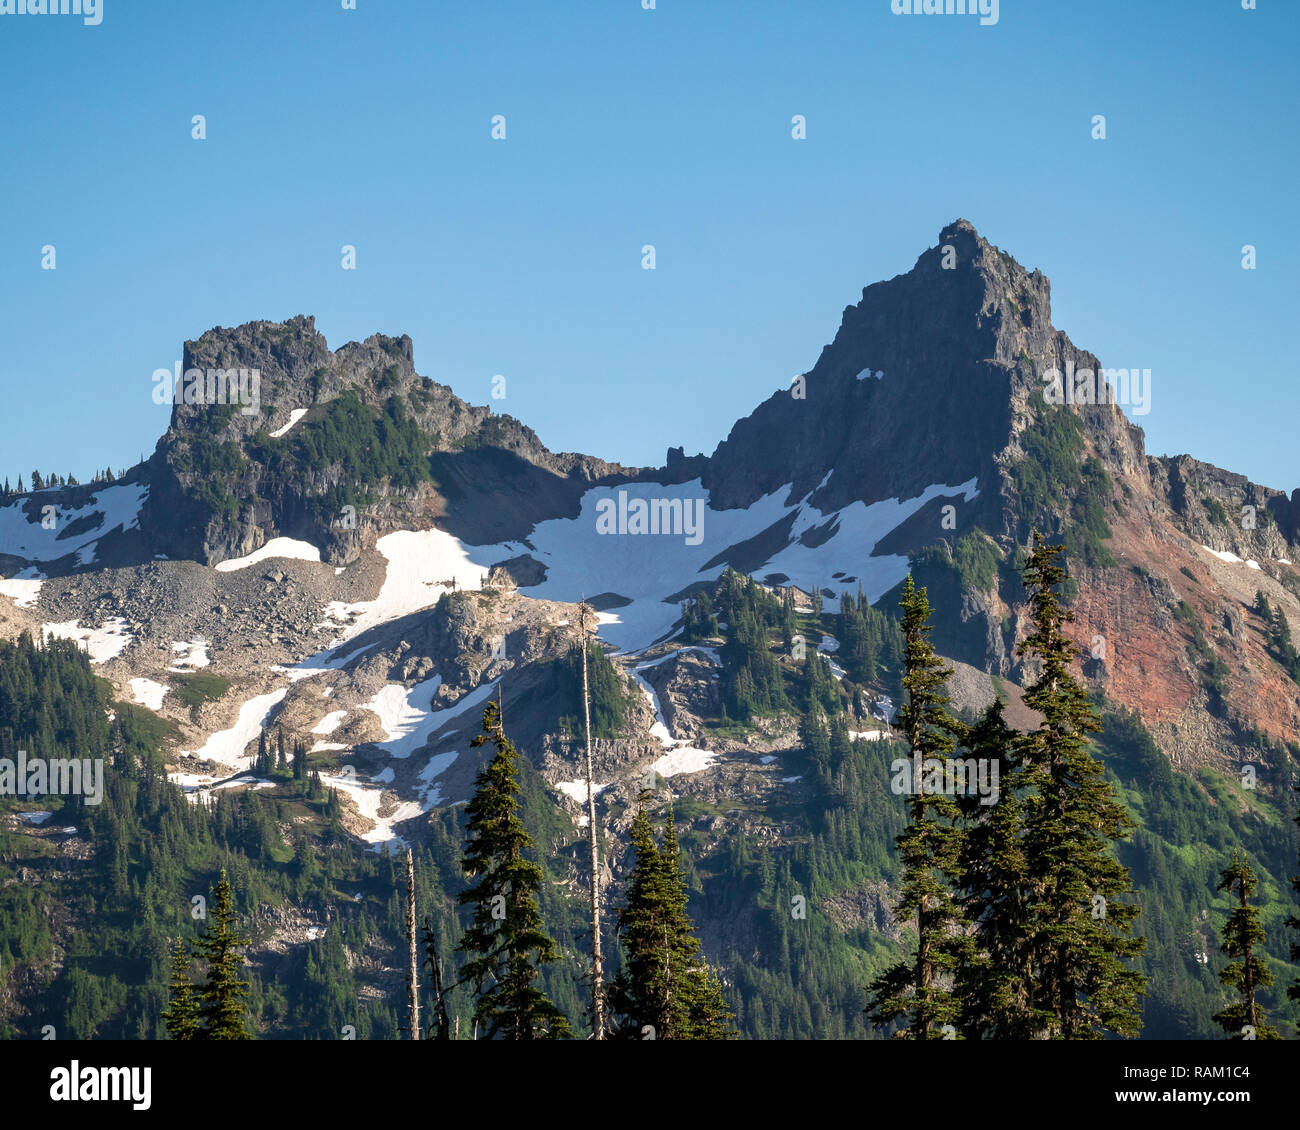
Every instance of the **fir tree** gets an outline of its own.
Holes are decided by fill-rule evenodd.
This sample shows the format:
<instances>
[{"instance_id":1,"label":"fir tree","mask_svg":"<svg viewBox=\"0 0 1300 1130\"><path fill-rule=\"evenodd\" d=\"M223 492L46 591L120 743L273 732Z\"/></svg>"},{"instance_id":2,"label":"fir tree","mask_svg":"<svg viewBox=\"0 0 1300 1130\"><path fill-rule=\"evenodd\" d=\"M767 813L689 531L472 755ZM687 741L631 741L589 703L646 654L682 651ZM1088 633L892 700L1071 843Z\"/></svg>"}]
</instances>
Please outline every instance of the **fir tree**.
<instances>
[{"instance_id":1,"label":"fir tree","mask_svg":"<svg viewBox=\"0 0 1300 1130\"><path fill-rule=\"evenodd\" d=\"M1266 940L1257 909L1248 904L1257 887L1257 878L1245 857L1234 850L1231 866L1223 871L1216 889L1237 896L1237 905L1228 917L1223 930L1222 951L1235 959L1220 971L1219 978L1222 983L1237 991L1242 997L1212 1017L1234 1039L1272 1040L1281 1038L1276 1030L1266 1023L1263 1007L1256 1001L1256 991L1273 983L1272 975L1254 950ZM1251 1028L1254 1034L1246 1035Z\"/></svg>"},{"instance_id":2,"label":"fir tree","mask_svg":"<svg viewBox=\"0 0 1300 1130\"><path fill-rule=\"evenodd\" d=\"M1288 999L1300 1001L1300 975L1287 990ZM1300 941L1293 941L1290 945L1290 959L1292 963L1300 963ZM1286 924L1289 928L1300 931L1300 913L1287 917ZM1291 878L1291 885L1300 897L1300 870ZM1300 811L1296 812L1295 823L1300 827ZM1300 1038L1300 1024L1297 1024L1297 1037Z\"/></svg>"},{"instance_id":3,"label":"fir tree","mask_svg":"<svg viewBox=\"0 0 1300 1130\"><path fill-rule=\"evenodd\" d=\"M618 930L624 955L624 966L609 987L609 1003L617 1037L627 1039L727 1039L734 1035L730 1015L717 978L705 965L688 911L688 894L680 866L680 854L670 807L661 848L656 845L644 795L631 832L635 862L627 885L626 900L618 915Z\"/></svg>"},{"instance_id":4,"label":"fir tree","mask_svg":"<svg viewBox=\"0 0 1300 1130\"><path fill-rule=\"evenodd\" d=\"M1014 743L1015 735L1003 719L1003 702L999 699L989 706L964 742L970 757L998 765L998 797L992 806L984 806L972 797L960 802L967 828L962 844L961 901L964 919L972 924L975 954L957 970L957 992L961 1002L961 1030L967 1039L1029 1039L1042 1030L1049 1016L1032 1008L1028 993L1033 980L1031 926L1028 914L1027 864L1023 839L1024 812L1023 781Z\"/></svg>"},{"instance_id":5,"label":"fir tree","mask_svg":"<svg viewBox=\"0 0 1300 1130\"><path fill-rule=\"evenodd\" d=\"M935 653L929 639L931 610L925 588L917 589L909 573L902 595L904 647L904 702L896 723L911 747L912 760L894 764L908 784L909 824L897 841L903 880L898 916L915 916L917 939L915 955L886 970L868 988L867 1013L878 1025L904 1019L898 1036L922 1040L939 1036L941 1028L959 1019L959 1006L951 987L952 976L969 946L958 930L959 913L952 890L952 879L959 870L960 832L951 822L958 812L956 801L945 793L948 762L955 746L956 723L946 710L949 700L942 690L952 672Z\"/></svg>"},{"instance_id":6,"label":"fir tree","mask_svg":"<svg viewBox=\"0 0 1300 1130\"><path fill-rule=\"evenodd\" d=\"M169 1004L162 1014L168 1036L173 1040L193 1040L199 1038L199 1024L190 976L191 961L183 941L178 938L173 948L169 989Z\"/></svg>"},{"instance_id":7,"label":"fir tree","mask_svg":"<svg viewBox=\"0 0 1300 1130\"><path fill-rule=\"evenodd\" d=\"M1025 691L1024 702L1043 716L1042 725L1018 740L1019 782L1026 790L1023 840L1029 898L1026 915L1031 926L1029 963L1035 972L1028 1004L1046 1019L1039 1035L1055 1039L1100 1038L1104 1032L1134 1036L1141 1025L1138 999L1146 979L1124 963L1144 950L1146 939L1130 936L1139 908L1127 899L1134 894L1128 870L1112 855L1113 842L1127 837L1134 825L1105 779L1103 766L1091 755L1089 733L1100 731L1099 715L1070 667L1081 651L1063 631L1074 620L1056 591L1069 577L1057 560L1065 546L1044 544L1037 531L1023 573L1033 627L1018 654L1036 660L1041 669L1037 680Z\"/></svg>"},{"instance_id":8,"label":"fir tree","mask_svg":"<svg viewBox=\"0 0 1300 1130\"><path fill-rule=\"evenodd\" d=\"M497 751L476 779L476 793L466 808L468 821L463 869L472 885L458 896L460 902L474 907L471 923L462 936L458 949L468 956L463 976L474 984L476 995L475 1022L484 1025L486 1036L520 1040L567 1037L571 1035L567 1019L535 984L542 964L558 960L558 949L543 928L536 895L544 877L541 868L524 855L533 848L531 840L517 812L520 789L515 777L518 754L502 728L500 704L490 701L484 709L483 733L474 739L474 746L491 743Z\"/></svg>"},{"instance_id":9,"label":"fir tree","mask_svg":"<svg viewBox=\"0 0 1300 1130\"><path fill-rule=\"evenodd\" d=\"M206 931L199 941L198 951L208 964L207 977L199 993L199 1013L204 1025L200 1038L210 1040L240 1040L249 1038L245 1026L249 986L239 978L239 970L246 961L241 949L249 944L249 939L239 937L236 930L237 918L234 908L231 886L223 869L215 891L214 905L209 911Z\"/></svg>"}]
</instances>

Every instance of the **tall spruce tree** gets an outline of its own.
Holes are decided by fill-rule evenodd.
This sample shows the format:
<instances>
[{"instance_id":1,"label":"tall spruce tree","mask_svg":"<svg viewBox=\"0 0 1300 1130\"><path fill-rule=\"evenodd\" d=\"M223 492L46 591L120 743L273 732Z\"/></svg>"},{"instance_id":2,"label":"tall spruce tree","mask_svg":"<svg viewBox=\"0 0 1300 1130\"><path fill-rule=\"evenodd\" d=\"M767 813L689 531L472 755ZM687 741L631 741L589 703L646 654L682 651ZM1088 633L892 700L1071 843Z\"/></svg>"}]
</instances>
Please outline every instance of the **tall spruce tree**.
<instances>
[{"instance_id":1,"label":"tall spruce tree","mask_svg":"<svg viewBox=\"0 0 1300 1130\"><path fill-rule=\"evenodd\" d=\"M1041 1030L1049 1017L1033 1008L1028 996L1033 977L1025 851L1023 840L1024 808L1023 783L1014 743L1015 733L1005 722L1000 698L989 706L963 743L969 756L998 766L998 795L993 805L981 805L977 796L960 800L966 831L962 844L961 888L960 901L965 920L972 924L974 953L957 971L957 993L961 1002L961 1031L967 1039L1031 1039Z\"/></svg>"},{"instance_id":2,"label":"tall spruce tree","mask_svg":"<svg viewBox=\"0 0 1300 1130\"><path fill-rule=\"evenodd\" d=\"M1091 754L1089 734L1100 730L1099 715L1071 668L1081 651L1064 631L1074 618L1056 591L1069 577L1058 559L1065 546L1045 544L1036 530L1023 573L1033 628L1018 650L1020 655L1037 662L1041 673L1024 694L1025 704L1042 714L1042 724L1016 741L1020 784L1025 787L1023 846L1028 890L1029 960L1033 975L1028 1004L1044 1021L1039 1036L1054 1039L1100 1038L1106 1033L1135 1036L1141 1025L1139 1002L1146 978L1125 963L1145 950L1145 938L1130 936L1138 911L1129 872L1113 855L1113 842L1126 838L1135 825L1116 798L1099 761Z\"/></svg>"},{"instance_id":3,"label":"tall spruce tree","mask_svg":"<svg viewBox=\"0 0 1300 1130\"><path fill-rule=\"evenodd\" d=\"M952 672L936 654L929 639L931 610L925 588L917 589L909 573L902 595L904 651L902 684L905 698L896 720L912 751L911 761L895 762L895 787L907 785L909 822L897 840L899 860L903 871L902 890L897 910L900 917L914 916L917 936L915 955L886 970L868 988L867 1014L879 1025L904 1020L896 1036L915 1039L943 1038L943 1027L959 1019L959 1004L952 990L953 974L969 953L969 939L959 928L960 913L951 888L960 868L961 831L953 822L959 811L955 800L946 790L949 763L959 726L948 712L944 687Z\"/></svg>"},{"instance_id":4,"label":"tall spruce tree","mask_svg":"<svg viewBox=\"0 0 1300 1130\"><path fill-rule=\"evenodd\" d=\"M1287 990L1288 999L1300 1001L1300 975ZM1292 963L1300 964L1300 939L1290 944L1290 959ZM1300 932L1300 914L1292 914L1286 921L1287 927ZM1290 880L1298 898L1300 898L1300 870ZM1300 827L1300 811L1296 812L1295 823ZM1298 1022L1296 1035L1300 1039L1300 1024Z\"/></svg>"},{"instance_id":5,"label":"tall spruce tree","mask_svg":"<svg viewBox=\"0 0 1300 1130\"><path fill-rule=\"evenodd\" d=\"M199 1034L199 1024L193 989L190 979L191 960L183 941L177 938L172 952L171 979L169 985L169 1004L162 1014L169 1038L173 1040L195 1040Z\"/></svg>"},{"instance_id":6,"label":"tall spruce tree","mask_svg":"<svg viewBox=\"0 0 1300 1130\"><path fill-rule=\"evenodd\" d=\"M239 937L236 929L237 917L234 909L232 889L224 869L215 890L214 904L209 910L205 933L199 940L198 951L208 964L207 977L199 993L199 1013L204 1026L199 1038L209 1040L241 1040L249 1038L245 1027L249 986L239 978L239 970L246 961L241 949L249 944L249 939Z\"/></svg>"},{"instance_id":7,"label":"tall spruce tree","mask_svg":"<svg viewBox=\"0 0 1300 1130\"><path fill-rule=\"evenodd\" d=\"M458 949L468 955L463 976L474 984L476 995L475 1021L483 1025L487 1037L523 1040L570 1037L569 1021L536 985L541 964L558 960L558 948L544 930L536 896L544 877L540 866L526 857L533 844L518 814L517 752L502 728L500 703L490 701L484 709L483 733L475 738L472 745L492 744L497 751L476 779L476 793L465 809L468 817L466 848L462 866L472 885L458 896L460 903L473 906L472 922L463 934Z\"/></svg>"},{"instance_id":8,"label":"tall spruce tree","mask_svg":"<svg viewBox=\"0 0 1300 1130\"><path fill-rule=\"evenodd\" d=\"M609 986L608 997L617 1039L700 1040L733 1038L732 1019L716 975L706 966L688 909L688 892L681 870L680 853L670 804L663 834L663 847L656 846L644 795L631 832L635 863L627 885L626 901L618 914L618 931L624 955L623 969Z\"/></svg>"},{"instance_id":9,"label":"tall spruce tree","mask_svg":"<svg viewBox=\"0 0 1300 1130\"><path fill-rule=\"evenodd\" d=\"M1255 951L1266 940L1258 909L1248 904L1257 887L1257 878L1244 855L1235 850L1231 865L1223 871L1216 889L1236 897L1237 905L1230 914L1223 928L1222 951L1234 959L1219 972L1220 982L1240 993L1240 998L1212 1017L1234 1039L1280 1039L1279 1033L1266 1022L1263 1008L1256 999L1257 990L1273 984L1272 975Z\"/></svg>"}]
</instances>

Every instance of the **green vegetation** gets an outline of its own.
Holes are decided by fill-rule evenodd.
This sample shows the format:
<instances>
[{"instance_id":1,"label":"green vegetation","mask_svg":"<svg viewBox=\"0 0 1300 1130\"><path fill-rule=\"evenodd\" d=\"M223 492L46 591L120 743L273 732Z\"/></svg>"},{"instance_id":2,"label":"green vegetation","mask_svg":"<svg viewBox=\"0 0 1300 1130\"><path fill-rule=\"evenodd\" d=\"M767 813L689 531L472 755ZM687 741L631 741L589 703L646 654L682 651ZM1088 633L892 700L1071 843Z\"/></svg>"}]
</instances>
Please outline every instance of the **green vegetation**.
<instances>
[{"instance_id":1,"label":"green vegetation","mask_svg":"<svg viewBox=\"0 0 1300 1130\"><path fill-rule=\"evenodd\" d=\"M214 674L201 672L197 673L176 675L173 679L177 699L194 713L206 703L219 700L230 688L229 678Z\"/></svg>"},{"instance_id":2,"label":"green vegetation","mask_svg":"<svg viewBox=\"0 0 1300 1130\"><path fill-rule=\"evenodd\" d=\"M1205 496L1201 500L1210 522L1215 525L1224 526L1228 525L1228 519L1225 509L1217 499L1211 496Z\"/></svg>"},{"instance_id":3,"label":"green vegetation","mask_svg":"<svg viewBox=\"0 0 1300 1130\"><path fill-rule=\"evenodd\" d=\"M1068 556L1094 566L1111 566L1116 562L1103 542L1112 536L1106 517L1106 506L1114 485L1101 463L1087 452L1083 426L1077 414L1063 406L1048 406L1040 390L1035 390L1029 402L1037 418L1019 437L1027 455L1016 466L1018 534L1023 541L1033 527L1049 524L1056 514L1066 517L1064 542Z\"/></svg>"},{"instance_id":4,"label":"green vegetation","mask_svg":"<svg viewBox=\"0 0 1300 1130\"><path fill-rule=\"evenodd\" d=\"M468 821L462 867L472 885L458 895L458 902L472 907L472 917L457 948L466 955L463 977L473 985L476 1001L473 1020L483 1026L486 1037L519 1040L568 1038L571 1034L566 1018L537 985L541 965L559 960L557 945L544 931L537 893L545 878L542 868L528 858L533 842L518 815L520 788L516 780L518 755L502 727L499 703L488 702L483 714L483 733L472 741L476 747L490 741L497 751L477 777L475 794L466 807Z\"/></svg>"},{"instance_id":5,"label":"green vegetation","mask_svg":"<svg viewBox=\"0 0 1300 1130\"><path fill-rule=\"evenodd\" d=\"M1222 950L1235 959L1220 971L1220 981L1240 995L1240 999L1233 1002L1212 1018L1234 1039L1271 1040L1280 1039L1278 1032L1265 1022L1265 1012L1256 1000L1256 991L1273 985L1273 977L1267 966L1255 954L1255 948L1265 940L1258 909L1248 903L1257 890L1257 878L1245 858L1234 851L1231 865L1223 871L1217 890L1237 894L1237 903L1224 925Z\"/></svg>"},{"instance_id":6,"label":"green vegetation","mask_svg":"<svg viewBox=\"0 0 1300 1130\"><path fill-rule=\"evenodd\" d=\"M1300 653L1292 642L1289 624L1282 608L1272 608L1263 591L1257 591L1254 609L1263 622L1265 635L1269 652L1279 664L1295 682L1300 683Z\"/></svg>"},{"instance_id":7,"label":"green vegetation","mask_svg":"<svg viewBox=\"0 0 1300 1130\"><path fill-rule=\"evenodd\" d=\"M656 846L644 794L630 833L635 860L627 885L625 905L618 910L618 932L624 956L623 968L608 989L615 1038L708 1040L729 1038L736 1033L729 1025L732 1018L717 977L706 965L688 910L688 892L681 870L681 861L671 801L666 815L662 846Z\"/></svg>"},{"instance_id":8,"label":"green vegetation","mask_svg":"<svg viewBox=\"0 0 1300 1130\"><path fill-rule=\"evenodd\" d=\"M286 436L276 440L263 433L248 442L251 455L266 466L269 479L280 484L312 483L309 504L327 521L334 519L344 506L362 507L373 500L373 489L386 481L394 489L409 489L432 480L428 455L430 444L397 395L389 398L381 411L365 404L349 389L326 405L319 415L304 420Z\"/></svg>"},{"instance_id":9,"label":"green vegetation","mask_svg":"<svg viewBox=\"0 0 1300 1130\"><path fill-rule=\"evenodd\" d=\"M614 739L623 732L626 716L635 699L627 680L609 659L598 641L592 639L588 645L588 675L592 736L598 739ZM549 702L548 708L557 719L559 732L580 736L583 732L581 648L576 642L565 657L548 664Z\"/></svg>"}]
</instances>

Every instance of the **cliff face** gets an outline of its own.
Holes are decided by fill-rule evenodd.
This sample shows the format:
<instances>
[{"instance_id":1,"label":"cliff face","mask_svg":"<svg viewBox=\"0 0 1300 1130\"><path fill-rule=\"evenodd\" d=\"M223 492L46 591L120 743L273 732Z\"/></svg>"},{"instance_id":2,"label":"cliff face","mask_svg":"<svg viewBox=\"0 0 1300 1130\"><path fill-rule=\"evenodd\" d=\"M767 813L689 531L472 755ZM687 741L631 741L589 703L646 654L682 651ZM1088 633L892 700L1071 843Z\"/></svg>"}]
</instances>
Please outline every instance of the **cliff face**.
<instances>
[{"instance_id":1,"label":"cliff face","mask_svg":"<svg viewBox=\"0 0 1300 1130\"><path fill-rule=\"evenodd\" d=\"M434 522L472 542L524 536L542 518L575 513L581 492L595 482L629 477L627 469L585 455L550 453L532 430L512 418L464 402L448 388L415 373L411 338L378 335L331 350L308 316L282 323L252 322L233 329L216 328L185 344L183 370L256 371L259 376L256 403L221 411L208 404L174 403L171 424L146 466L151 490L142 525L153 532L155 552L211 564L248 554L278 535L319 544L329 561L346 562L384 533L400 528L426 528ZM317 454L317 444L288 468L276 458L275 432L287 428L278 445L289 450L302 430L336 410L345 397L382 415L396 404L419 432L413 458L430 461L429 474L399 490L383 480L369 484L366 503L345 514L328 514L310 503L349 478L343 461ZM214 459L227 497L221 507L202 486L212 478Z\"/></svg>"},{"instance_id":2,"label":"cliff face","mask_svg":"<svg viewBox=\"0 0 1300 1130\"><path fill-rule=\"evenodd\" d=\"M255 402L215 405L181 397L153 456L123 479L110 506L101 487L78 487L16 499L11 524L22 532L0 546L4 574L35 566L50 576L75 575L114 565L146 569L160 557L211 566L251 553L278 536L308 541L332 565L357 564L389 531L442 529L472 545L514 543L507 571L526 590L547 576L526 540L543 520L579 517L583 493L596 485L703 482L715 512L746 508L775 491L791 502L807 497L820 514L779 512L719 551L700 572L724 563L754 571L791 543L814 572L793 582L853 588L852 569L816 571L846 506L915 499L927 488L976 482L975 493L939 492L861 550L867 557L909 558L935 604L935 643L951 658L1014 681L1027 679L1016 652L1026 621L1015 563L1032 527L1071 545L1070 570L1078 581L1078 640L1089 652L1086 671L1114 702L1138 710L1177 761L1228 760L1254 728L1276 740L1300 741L1300 697L1270 649L1266 626L1252 610L1257 589L1300 631L1300 488L1288 495L1186 456L1148 458L1141 432L1115 404L1059 403L1051 373L1098 373L1103 363L1052 326L1050 281L984 240L966 220L949 224L909 272L867 287L804 378L738 421L710 457L670 448L665 468L636 470L578 454L551 452L518 420L469 404L414 370L411 338L377 335L330 350L310 317L213 329L185 345L183 371L258 372ZM69 515L40 556L31 555L44 505ZM599 587L618 590L618 577L601 577Z\"/></svg>"},{"instance_id":3,"label":"cliff face","mask_svg":"<svg viewBox=\"0 0 1300 1130\"><path fill-rule=\"evenodd\" d=\"M921 255L910 272L865 288L861 302L844 310L840 328L805 377L806 398L780 391L735 426L710 459L704 481L720 505L742 506L792 480L796 495L814 489L832 472L813 500L825 510L853 501L914 496L932 482L957 483L976 476L987 501L986 484L1004 485L1010 460L1019 455L1015 440L1030 418L1029 401L1049 370L1097 370L1100 362L1051 326L1050 281L1039 271L1030 272L983 239L967 221L958 220L941 231L938 244ZM1114 407L1080 408L1099 447L1115 466L1131 472L1143 462L1142 437Z\"/></svg>"}]
</instances>

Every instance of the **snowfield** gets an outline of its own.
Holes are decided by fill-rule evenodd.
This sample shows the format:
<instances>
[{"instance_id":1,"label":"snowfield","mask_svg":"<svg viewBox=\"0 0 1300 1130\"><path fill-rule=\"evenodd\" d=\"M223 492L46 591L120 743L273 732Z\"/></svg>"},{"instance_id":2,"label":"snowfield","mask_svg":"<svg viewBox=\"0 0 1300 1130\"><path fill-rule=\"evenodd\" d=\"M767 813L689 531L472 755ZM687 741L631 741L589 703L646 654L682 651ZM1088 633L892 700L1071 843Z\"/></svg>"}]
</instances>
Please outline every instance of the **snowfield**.
<instances>
[{"instance_id":1,"label":"snowfield","mask_svg":"<svg viewBox=\"0 0 1300 1130\"><path fill-rule=\"evenodd\" d=\"M33 561L49 562L85 550L113 531L137 528L140 510L148 493L147 485L107 485L92 494L87 505L74 509L67 509L51 501L47 505L53 508L54 527L49 529L41 524L46 515L38 491L33 499L20 500L0 509L0 552ZM59 537L74 522L91 519L97 515L100 519L94 528L73 537Z\"/></svg>"},{"instance_id":2,"label":"snowfield","mask_svg":"<svg viewBox=\"0 0 1300 1130\"><path fill-rule=\"evenodd\" d=\"M159 711L169 688L162 684L146 678L137 678L129 679L129 684L132 694L132 701L136 704L145 706L154 711Z\"/></svg>"},{"instance_id":3,"label":"snowfield","mask_svg":"<svg viewBox=\"0 0 1300 1130\"><path fill-rule=\"evenodd\" d=\"M121 616L104 621L99 629L80 627L77 620L56 624L42 624L42 639L58 638L72 640L84 645L84 650L88 653L90 664L101 664L120 655L135 638L127 629L126 621Z\"/></svg>"},{"instance_id":4,"label":"snowfield","mask_svg":"<svg viewBox=\"0 0 1300 1130\"><path fill-rule=\"evenodd\" d=\"M470 559L469 549L451 534L437 530L419 532L399 531L380 538L375 546L388 562L385 580L376 600L351 604L333 600L326 608L327 621L317 627L341 632L330 645L335 647L374 627L433 605L443 593L453 587L478 589L489 571L487 565L476 564ZM500 559L489 547L477 547L491 558L489 565Z\"/></svg>"},{"instance_id":5,"label":"snowfield","mask_svg":"<svg viewBox=\"0 0 1300 1130\"><path fill-rule=\"evenodd\" d=\"M0 595L12 598L17 608L28 608L36 605L43 582L43 578L25 576L21 574L14 578L6 580L0 577ZM24 573L33 572L25 569Z\"/></svg>"},{"instance_id":6,"label":"snowfield","mask_svg":"<svg viewBox=\"0 0 1300 1130\"><path fill-rule=\"evenodd\" d=\"M869 505L859 502L825 514L809 503L812 491L801 500L787 503L788 485L763 497L747 509L717 510L704 506L701 542L689 545L686 537L669 534L602 534L597 529L600 502L608 506L621 490L632 500L694 500L709 497L699 479L680 484L634 483L591 489L583 495L579 518L546 520L534 527L526 546L520 542L463 548L485 566L515 555L528 554L548 569L544 582L520 591L537 598L574 602L584 595L613 592L632 603L603 612L601 636L625 652L637 652L668 636L680 614L677 603L664 598L692 584L721 576L724 565L704 566L729 547L749 539L794 514L789 543L752 571L758 577L768 572L785 574L799 587L814 587L819 579L840 572L861 580L867 598L874 601L907 576L907 557L898 555L871 556L878 541L933 499L960 496L969 501L978 496L976 479L954 486L935 484L909 500L887 499ZM814 549L797 540L807 532L828 527L832 536ZM838 612L838 597L824 600L825 611Z\"/></svg>"},{"instance_id":7,"label":"snowfield","mask_svg":"<svg viewBox=\"0 0 1300 1130\"><path fill-rule=\"evenodd\" d=\"M283 688L270 693L254 697L243 704L240 708L235 725L229 729L212 734L201 749L191 752L200 759L214 761L231 769L249 768L252 762L252 756L245 756L246 747L256 739L268 720L271 713L285 698L288 688Z\"/></svg>"},{"instance_id":8,"label":"snowfield","mask_svg":"<svg viewBox=\"0 0 1300 1130\"><path fill-rule=\"evenodd\" d=\"M282 558L320 563L321 559L319 548L304 541L282 537L272 539L255 552L244 557L220 562L214 567L217 572L231 572L243 569L272 558Z\"/></svg>"}]
</instances>

